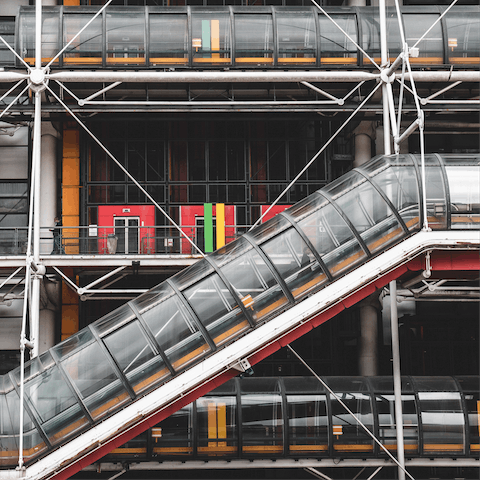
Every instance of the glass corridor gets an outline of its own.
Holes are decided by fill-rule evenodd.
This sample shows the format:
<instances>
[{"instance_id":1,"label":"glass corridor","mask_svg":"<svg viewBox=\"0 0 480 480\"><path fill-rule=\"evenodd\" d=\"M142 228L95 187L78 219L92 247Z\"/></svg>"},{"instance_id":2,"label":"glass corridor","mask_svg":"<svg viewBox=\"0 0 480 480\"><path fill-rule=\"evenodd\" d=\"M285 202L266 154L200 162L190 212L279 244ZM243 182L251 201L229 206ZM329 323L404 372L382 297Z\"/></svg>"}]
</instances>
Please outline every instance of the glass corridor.
<instances>
[{"instance_id":1,"label":"glass corridor","mask_svg":"<svg viewBox=\"0 0 480 480\"><path fill-rule=\"evenodd\" d=\"M262 458L349 457L358 458L387 456L332 393L331 395L315 377L253 378L241 378L237 377L183 408L142 434L108 454L104 461L207 460L233 458ZM408 457L429 456L476 456L480 450L478 424L480 405L479 376L447 377L404 377L402 379L402 398L405 453ZM327 377L322 379L389 451L395 452L397 448L393 377Z\"/></svg>"},{"instance_id":2,"label":"glass corridor","mask_svg":"<svg viewBox=\"0 0 480 480\"><path fill-rule=\"evenodd\" d=\"M380 64L380 36L378 11L373 7L326 7L326 11L343 30L349 34L349 38L322 12L313 7L218 7L109 7L91 23L86 25L99 10L95 7L44 7L42 31L42 62L47 63L83 28L83 32L52 65L61 67L110 68L231 68L301 68L343 66L371 67L371 61L357 50L354 41ZM419 44L419 56L409 58L412 65L460 65L464 68L477 68L480 59L479 6L456 6L429 31ZM401 7L406 40L411 47L439 17L446 7L441 6ZM16 50L28 64L34 63L35 15L33 7L21 7L17 23ZM387 31L391 63L403 48L395 8L389 8L387 16Z\"/></svg>"},{"instance_id":3,"label":"glass corridor","mask_svg":"<svg viewBox=\"0 0 480 480\"><path fill-rule=\"evenodd\" d=\"M57 447L206 357L284 311L419 230L423 224L419 157L410 155L376 157L359 169L355 169L297 204L132 301L117 309L28 363L25 368L24 458L27 463ZM426 190L428 223L432 229L480 229L480 155L427 155L426 160ZM14 466L18 458L20 368L0 378L0 466Z\"/></svg>"}]
</instances>

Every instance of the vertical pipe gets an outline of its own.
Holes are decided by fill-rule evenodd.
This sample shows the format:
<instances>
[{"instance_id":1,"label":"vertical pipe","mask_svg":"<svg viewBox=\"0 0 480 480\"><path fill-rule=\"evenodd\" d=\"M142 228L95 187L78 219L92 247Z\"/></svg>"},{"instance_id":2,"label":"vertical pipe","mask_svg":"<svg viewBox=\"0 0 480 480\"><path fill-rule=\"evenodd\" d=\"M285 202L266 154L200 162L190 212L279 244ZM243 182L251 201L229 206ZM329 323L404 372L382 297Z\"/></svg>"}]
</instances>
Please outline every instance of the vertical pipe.
<instances>
[{"instance_id":1,"label":"vertical pipe","mask_svg":"<svg viewBox=\"0 0 480 480\"><path fill-rule=\"evenodd\" d=\"M397 442L397 456L400 465L404 468L405 464L404 449L403 424L403 414L401 394L400 354L399 344L398 321L397 298L397 288L396 281L391 281L390 286L391 318L392 344L393 370L394 378L395 417ZM398 476L399 480L405 480L405 471L399 467L398 470Z\"/></svg>"},{"instance_id":2,"label":"vertical pipe","mask_svg":"<svg viewBox=\"0 0 480 480\"><path fill-rule=\"evenodd\" d=\"M36 0L35 23L35 68L40 70L41 66L41 35L42 13L42 0Z\"/></svg>"},{"instance_id":3,"label":"vertical pipe","mask_svg":"<svg viewBox=\"0 0 480 480\"><path fill-rule=\"evenodd\" d=\"M405 464L404 455L403 428L403 419L401 395L400 357L398 327L397 297L396 292L396 281L390 282L392 339L393 370L395 403L395 410L397 441L397 454L400 466L398 468L398 476L399 480L405 480L405 473L404 468ZM379 0L380 35L381 57L381 65L384 69L388 64L387 36L386 27L386 9L385 0ZM389 107L387 85L383 82L382 89L383 111L384 139L384 152L387 156L391 154L390 128Z\"/></svg>"},{"instance_id":4,"label":"vertical pipe","mask_svg":"<svg viewBox=\"0 0 480 480\"><path fill-rule=\"evenodd\" d=\"M35 95L34 129L33 136L33 158L35 174L34 193L34 217L33 240L33 259L36 265L39 265L40 255L40 226L41 216L40 201L41 191L40 187L41 155L41 93L37 91ZM32 282L31 322L30 340L33 342L33 348L31 352L31 358L37 357L39 350L39 318L40 296L40 289L41 275L34 274Z\"/></svg>"},{"instance_id":5,"label":"vertical pipe","mask_svg":"<svg viewBox=\"0 0 480 480\"><path fill-rule=\"evenodd\" d=\"M213 224L212 203L204 203L204 231L205 249L205 253L213 252Z\"/></svg>"}]
</instances>

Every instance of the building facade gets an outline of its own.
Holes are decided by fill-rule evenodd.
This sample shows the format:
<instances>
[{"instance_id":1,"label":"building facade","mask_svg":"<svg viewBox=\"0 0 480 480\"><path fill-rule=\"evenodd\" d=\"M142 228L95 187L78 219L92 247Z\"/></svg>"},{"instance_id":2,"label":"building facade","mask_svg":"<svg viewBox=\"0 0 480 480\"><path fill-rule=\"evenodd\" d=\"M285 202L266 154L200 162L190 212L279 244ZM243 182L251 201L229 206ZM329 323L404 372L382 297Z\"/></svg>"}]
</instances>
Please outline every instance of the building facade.
<instances>
[{"instance_id":1,"label":"building facade","mask_svg":"<svg viewBox=\"0 0 480 480\"><path fill-rule=\"evenodd\" d=\"M479 135L480 9L474 2L463 1L447 11L448 5L405 0L401 8L402 29L395 4L387 4L384 19L377 3L325 1L319 4L294 0L250 2L115 0L107 7L94 0L43 1L40 59L36 51L36 10L32 2L16 0L0 7L0 32L5 42L0 48L2 118L0 126L0 374L6 375L19 366L22 318L26 319L28 338L35 338L34 352L41 354L202 258L247 233L253 224L264 222L380 154L426 154L430 163L468 154L472 165L478 165ZM222 478L233 473L217 461L238 460L238 478L307 478L325 475L331 478L368 478L384 459L377 445L362 449L355 438L343 452L334 446L353 432L335 430L336 404L312 379L294 380L312 374L289 349L283 347L254 366L252 381L233 380L214 395L196 401L82 471L73 478L108 478L122 471L125 478L163 478ZM429 277L405 273L397 280L401 373L410 379L405 391L427 431L429 407L420 392L456 392L450 410L465 417L463 439L479 426L473 424L479 401L479 273L474 262L467 266L452 260L452 265ZM386 284L291 343L311 368L343 394L353 391L355 413L365 414L378 392L392 397L393 385L381 386L378 377L392 377L391 294ZM294 392L305 395L320 391L325 405L296 408L323 408L325 420L324 447L297 456L284 446L295 434L287 429L286 411L294 419ZM459 452L424 447L418 439L411 463L415 478L476 478L478 451L467 446ZM226 448L237 442L249 446L249 414L254 425L267 430L262 449L252 454ZM480 202L474 173L463 180L474 231ZM42 274L35 272L28 315L23 313L29 254ZM404 65L396 63L395 75L383 74L401 53L403 41L409 45L413 84ZM269 412L262 423L243 403L244 396L253 396L252 405ZM382 408L370 407L372 430L380 430ZM298 468L294 463L311 457L325 461L319 475L317 464ZM29 248L29 221L37 224L37 250ZM377 477L395 478L397 468L392 464ZM386 25L387 52L382 47L382 25ZM365 219L377 208L367 203ZM435 457L431 465L414 459ZM389 124L388 107L397 121ZM233 439L226 440L227 422ZM365 460L368 469L357 477ZM335 464L347 458L344 469ZM433 385L422 390L422 380ZM202 457L202 448L213 449Z\"/></svg>"}]
</instances>

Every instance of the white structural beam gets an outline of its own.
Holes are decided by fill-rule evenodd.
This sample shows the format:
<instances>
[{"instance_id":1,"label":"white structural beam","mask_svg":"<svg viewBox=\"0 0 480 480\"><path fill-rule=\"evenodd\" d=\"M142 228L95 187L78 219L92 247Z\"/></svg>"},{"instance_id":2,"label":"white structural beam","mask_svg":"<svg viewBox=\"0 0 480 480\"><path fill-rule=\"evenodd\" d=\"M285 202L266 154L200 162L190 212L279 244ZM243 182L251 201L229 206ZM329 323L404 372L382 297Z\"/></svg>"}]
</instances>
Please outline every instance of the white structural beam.
<instances>
[{"instance_id":1,"label":"white structural beam","mask_svg":"<svg viewBox=\"0 0 480 480\"><path fill-rule=\"evenodd\" d=\"M158 71L115 71L103 70L101 71L58 71L45 76L50 79L65 82L99 82L158 83L189 83L268 82L336 82L357 82L373 80L380 80L380 74L357 70L347 71L208 71L174 71L170 72ZM480 71L412 71L414 82L480 82Z\"/></svg>"}]
</instances>

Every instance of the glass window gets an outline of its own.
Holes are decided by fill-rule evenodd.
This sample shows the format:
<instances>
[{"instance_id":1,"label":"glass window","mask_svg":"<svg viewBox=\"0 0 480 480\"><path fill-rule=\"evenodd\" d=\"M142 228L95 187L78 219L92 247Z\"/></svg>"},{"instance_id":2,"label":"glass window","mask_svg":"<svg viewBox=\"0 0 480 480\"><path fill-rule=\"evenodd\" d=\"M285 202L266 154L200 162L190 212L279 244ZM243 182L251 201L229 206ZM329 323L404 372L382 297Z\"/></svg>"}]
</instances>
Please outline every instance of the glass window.
<instances>
[{"instance_id":1,"label":"glass window","mask_svg":"<svg viewBox=\"0 0 480 480\"><path fill-rule=\"evenodd\" d=\"M243 14L235 14L235 40L236 44L235 61L236 64L273 64L273 31L272 16L269 14L257 14L253 15Z\"/></svg>"},{"instance_id":2,"label":"glass window","mask_svg":"<svg viewBox=\"0 0 480 480\"><path fill-rule=\"evenodd\" d=\"M146 297L141 296L132 302L138 309L157 342L167 356L175 370L179 370L210 351L210 348L198 329L196 322L175 295L172 288L167 283L163 283L151 292L147 292ZM154 295L154 300L150 301L152 295Z\"/></svg>"},{"instance_id":3,"label":"glass window","mask_svg":"<svg viewBox=\"0 0 480 480\"><path fill-rule=\"evenodd\" d=\"M419 405L423 430L423 453L443 455L447 454L463 454L465 451L465 427L464 416L459 392L425 392L418 392Z\"/></svg>"},{"instance_id":4,"label":"glass window","mask_svg":"<svg viewBox=\"0 0 480 480\"><path fill-rule=\"evenodd\" d=\"M198 454L212 456L227 456L236 455L238 447L237 441L236 412L236 397L232 396L206 396L197 400L196 404L198 425Z\"/></svg>"},{"instance_id":5,"label":"glass window","mask_svg":"<svg viewBox=\"0 0 480 480\"><path fill-rule=\"evenodd\" d=\"M243 440L242 453L248 456L263 455L283 455L283 429L282 398L280 394L271 392L273 393L253 394L242 394L242 436Z\"/></svg>"},{"instance_id":6,"label":"glass window","mask_svg":"<svg viewBox=\"0 0 480 480\"><path fill-rule=\"evenodd\" d=\"M224 12L200 13L196 11L192 11L192 42L193 60L194 64L231 64L230 16L228 12Z\"/></svg>"},{"instance_id":7,"label":"glass window","mask_svg":"<svg viewBox=\"0 0 480 480\"><path fill-rule=\"evenodd\" d=\"M189 404L168 417L151 429L151 434L153 438L153 454L160 456L180 456L191 455L193 452L193 426L192 422L193 412L193 404Z\"/></svg>"},{"instance_id":8,"label":"glass window","mask_svg":"<svg viewBox=\"0 0 480 480\"><path fill-rule=\"evenodd\" d=\"M107 10L106 19L106 34L107 64L114 65L139 65L145 63L145 15L143 10L138 12L132 10L116 9L111 8Z\"/></svg>"},{"instance_id":9,"label":"glass window","mask_svg":"<svg viewBox=\"0 0 480 480\"><path fill-rule=\"evenodd\" d=\"M64 357L63 345L54 348L60 360L72 383L75 384L80 395L93 418L98 419L117 409L130 400L129 396L120 380L111 366L106 354L97 342L93 340L93 336L88 330L79 332L79 341L71 344L76 346L74 352Z\"/></svg>"},{"instance_id":10,"label":"glass window","mask_svg":"<svg viewBox=\"0 0 480 480\"><path fill-rule=\"evenodd\" d=\"M46 353L30 361L25 368L25 395L33 412L52 444L57 444L73 434L89 423L75 397L68 382L66 382L50 353ZM19 370L17 369L15 374L18 384L20 383Z\"/></svg>"},{"instance_id":11,"label":"glass window","mask_svg":"<svg viewBox=\"0 0 480 480\"><path fill-rule=\"evenodd\" d=\"M393 394L376 394L375 399L379 425L379 439L384 446L390 451L395 451L397 447L395 411L395 399ZM418 420L415 403L415 399L414 395L407 395L403 394L401 397L402 401L403 423L404 449L407 454L411 454L418 453Z\"/></svg>"},{"instance_id":12,"label":"glass window","mask_svg":"<svg viewBox=\"0 0 480 480\"><path fill-rule=\"evenodd\" d=\"M288 302L283 292L273 276L270 270L261 257L245 239L241 238L229 244L211 256L219 265L220 269L237 293L246 308L251 311L254 318L257 322L281 308Z\"/></svg>"},{"instance_id":13,"label":"glass window","mask_svg":"<svg viewBox=\"0 0 480 480\"><path fill-rule=\"evenodd\" d=\"M19 396L14 389L9 377L4 376L3 388L6 396L0 395L4 399L0 404L0 416L2 420L1 426L2 432L2 448L3 446L1 465L5 459L9 464L14 464L18 459L18 452L19 450L18 441L20 402ZM24 436L24 448L23 452L25 462L47 450L47 446L38 432L27 411L24 411L24 422L23 426ZM9 443L11 450L4 450ZM14 461L8 462L9 457ZM6 454L6 460L3 455Z\"/></svg>"},{"instance_id":14,"label":"glass window","mask_svg":"<svg viewBox=\"0 0 480 480\"><path fill-rule=\"evenodd\" d=\"M156 14L152 13L149 15L150 27L150 43L149 60L151 65L161 64L188 64L188 48L187 44L188 40L187 19L187 14Z\"/></svg>"},{"instance_id":15,"label":"glass window","mask_svg":"<svg viewBox=\"0 0 480 480\"><path fill-rule=\"evenodd\" d=\"M134 321L129 323L122 328L118 328L112 333L103 339L111 354L115 359L118 365L136 393L140 392L163 379L170 374L161 357L155 355L138 321Z\"/></svg>"},{"instance_id":16,"label":"glass window","mask_svg":"<svg viewBox=\"0 0 480 480\"><path fill-rule=\"evenodd\" d=\"M295 229L290 228L261 245L262 250L268 255L271 261L286 283L295 299L298 298L317 288L328 279L321 269L313 254Z\"/></svg>"},{"instance_id":17,"label":"glass window","mask_svg":"<svg viewBox=\"0 0 480 480\"><path fill-rule=\"evenodd\" d=\"M333 436L333 447L335 452L352 453L373 453L373 440L364 429L346 409L331 395L332 422ZM336 391L336 393L348 407L362 422L369 430L373 432L373 417L371 407L370 396L367 394L354 392L342 393Z\"/></svg>"},{"instance_id":18,"label":"glass window","mask_svg":"<svg viewBox=\"0 0 480 480\"><path fill-rule=\"evenodd\" d=\"M412 230L419 227L420 222L419 213L418 185L416 172L410 160L405 156L401 157L402 166L393 165L386 159L382 157L377 161L369 164L364 170L371 175L373 180L389 199L403 219L408 229Z\"/></svg>"},{"instance_id":19,"label":"glass window","mask_svg":"<svg viewBox=\"0 0 480 480\"><path fill-rule=\"evenodd\" d=\"M316 39L315 18L312 11L305 11L294 10L288 11L276 12L276 17L278 44L278 62L280 65L315 64L316 60Z\"/></svg>"},{"instance_id":20,"label":"glass window","mask_svg":"<svg viewBox=\"0 0 480 480\"><path fill-rule=\"evenodd\" d=\"M478 65L480 54L480 18L478 14L478 10L475 12L463 12L461 13L452 8L445 17L448 36L448 48L449 62L453 64L457 64Z\"/></svg>"},{"instance_id":21,"label":"glass window","mask_svg":"<svg viewBox=\"0 0 480 480\"><path fill-rule=\"evenodd\" d=\"M102 64L102 42L103 38L102 25L102 16L98 16L90 24L69 46L63 55L63 60L64 64L87 65L95 65ZM93 15L77 14L66 11L63 16L64 28L64 44L68 43L87 23L91 21Z\"/></svg>"},{"instance_id":22,"label":"glass window","mask_svg":"<svg viewBox=\"0 0 480 480\"><path fill-rule=\"evenodd\" d=\"M287 395L288 414L289 420L289 446L290 454L295 455L309 455L328 454L328 430L327 399L325 394L311 394L293 395Z\"/></svg>"},{"instance_id":23,"label":"glass window","mask_svg":"<svg viewBox=\"0 0 480 480\"><path fill-rule=\"evenodd\" d=\"M463 395L465 400L465 404L468 417L469 430L468 434L470 447L470 454L472 454L480 452L480 385L478 376L473 376L469 377L458 377L457 379L463 391Z\"/></svg>"},{"instance_id":24,"label":"glass window","mask_svg":"<svg viewBox=\"0 0 480 480\"><path fill-rule=\"evenodd\" d=\"M355 46L333 22L323 14L319 14L321 46L321 63L324 65L349 64L357 64L357 50ZM349 34L350 38L358 42L357 37L356 18L354 14L332 14L331 16L340 27Z\"/></svg>"},{"instance_id":25,"label":"glass window","mask_svg":"<svg viewBox=\"0 0 480 480\"><path fill-rule=\"evenodd\" d=\"M332 186L328 186L324 189L330 192L336 203L347 216L354 227L360 234L369 249L373 253L384 248L403 235L403 230L390 208L378 192L363 176L356 172L352 172L342 177L341 181L335 182Z\"/></svg>"},{"instance_id":26,"label":"glass window","mask_svg":"<svg viewBox=\"0 0 480 480\"><path fill-rule=\"evenodd\" d=\"M429 32L425 37L417 46L419 49L419 58L410 57L410 63L415 64L421 64L425 63L432 64L442 64L444 60L443 41L441 22L438 22ZM424 34L427 29L426 26L430 27L438 18L440 14L429 14L425 13L417 14L403 13L403 25L404 23L406 41L409 47L413 47Z\"/></svg>"},{"instance_id":27,"label":"glass window","mask_svg":"<svg viewBox=\"0 0 480 480\"><path fill-rule=\"evenodd\" d=\"M446 195L444 181L441 167L429 166L426 158L426 178L425 182L426 186L427 206L427 213L429 226L434 229L445 229L447 224L446 211ZM439 160L431 158L436 162Z\"/></svg>"},{"instance_id":28,"label":"glass window","mask_svg":"<svg viewBox=\"0 0 480 480\"><path fill-rule=\"evenodd\" d=\"M446 171L448 180L451 206L451 222L452 228L469 228L480 229L480 166L450 166L446 165Z\"/></svg>"}]
</instances>

